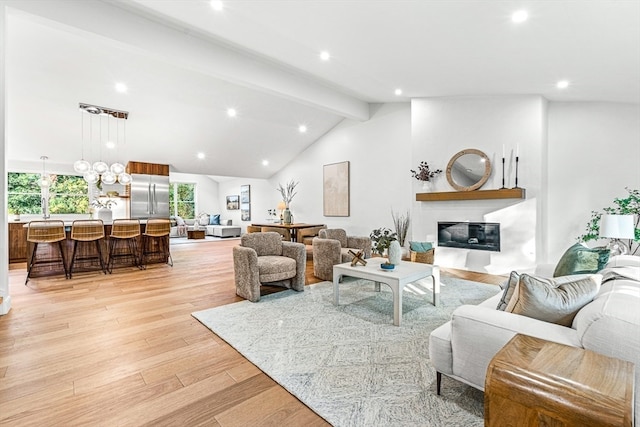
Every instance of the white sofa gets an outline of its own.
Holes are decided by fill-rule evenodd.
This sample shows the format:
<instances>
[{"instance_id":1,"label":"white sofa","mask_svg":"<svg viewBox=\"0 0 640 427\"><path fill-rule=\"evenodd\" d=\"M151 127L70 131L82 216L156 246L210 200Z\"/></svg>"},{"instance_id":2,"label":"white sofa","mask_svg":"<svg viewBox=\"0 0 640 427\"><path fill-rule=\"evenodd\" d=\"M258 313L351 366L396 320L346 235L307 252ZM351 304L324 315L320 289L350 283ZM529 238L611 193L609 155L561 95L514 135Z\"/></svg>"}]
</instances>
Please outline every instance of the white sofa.
<instances>
[{"instance_id":1,"label":"white sofa","mask_svg":"<svg viewBox=\"0 0 640 427\"><path fill-rule=\"evenodd\" d=\"M221 225L196 225L197 219L184 219L186 226L181 236L181 234L178 226L172 226L170 232L170 237L180 237L186 236L186 230L193 230L197 228L205 231L205 235L220 237L240 237L241 233L241 227L232 225L232 220L220 220Z\"/></svg>"},{"instance_id":2,"label":"white sofa","mask_svg":"<svg viewBox=\"0 0 640 427\"><path fill-rule=\"evenodd\" d=\"M451 320L433 331L429 338L429 355L437 374L438 395L442 374L484 391L486 369L491 359L512 337L519 333L563 344L588 349L609 356L629 361L635 364L635 420L640 418L640 331L640 257L630 256L613 257L601 272L603 279L601 287L593 301L582 307L573 320L571 328L496 309L500 300L502 292L476 306L464 305L454 310Z\"/></svg>"}]
</instances>

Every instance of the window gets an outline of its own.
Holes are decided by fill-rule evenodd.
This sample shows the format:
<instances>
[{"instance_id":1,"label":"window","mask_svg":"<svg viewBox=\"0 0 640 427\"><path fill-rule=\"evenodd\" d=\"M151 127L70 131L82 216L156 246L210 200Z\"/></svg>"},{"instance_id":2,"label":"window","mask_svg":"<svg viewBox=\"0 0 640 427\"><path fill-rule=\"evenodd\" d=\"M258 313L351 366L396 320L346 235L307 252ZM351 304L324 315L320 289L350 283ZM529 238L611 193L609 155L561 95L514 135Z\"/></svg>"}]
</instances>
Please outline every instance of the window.
<instances>
[{"instance_id":1,"label":"window","mask_svg":"<svg viewBox=\"0 0 640 427\"><path fill-rule=\"evenodd\" d=\"M171 183L169 197L170 207L170 211L173 216L179 216L183 218L191 219L195 219L196 205L195 197L196 189L196 184L184 183Z\"/></svg>"},{"instance_id":2,"label":"window","mask_svg":"<svg viewBox=\"0 0 640 427\"><path fill-rule=\"evenodd\" d=\"M84 214L88 212L89 203L88 194L88 185L81 176L51 174L52 185L49 190L49 210L51 214ZM10 212L24 214L42 214L41 197L41 191L38 185L40 173L23 173L9 172L8 177L8 207Z\"/></svg>"}]
</instances>

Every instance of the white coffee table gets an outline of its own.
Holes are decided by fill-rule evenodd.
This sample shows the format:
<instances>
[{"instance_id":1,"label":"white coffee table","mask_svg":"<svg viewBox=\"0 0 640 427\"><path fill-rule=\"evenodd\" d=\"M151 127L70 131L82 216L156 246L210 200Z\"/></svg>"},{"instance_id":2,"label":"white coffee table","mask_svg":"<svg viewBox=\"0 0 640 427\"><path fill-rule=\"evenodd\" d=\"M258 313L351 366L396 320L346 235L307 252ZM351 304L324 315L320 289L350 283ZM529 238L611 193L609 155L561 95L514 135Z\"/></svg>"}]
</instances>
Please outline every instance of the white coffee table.
<instances>
[{"instance_id":1,"label":"white coffee table","mask_svg":"<svg viewBox=\"0 0 640 427\"><path fill-rule=\"evenodd\" d=\"M351 267L351 263L346 263L334 265L333 270L333 282L334 304L339 306L339 283L343 275L374 281L376 291L380 291L380 283L386 283L391 289L393 294L394 314L393 324L400 327L402 316L402 292L405 285L427 277L431 277L433 282L433 306L439 305L440 283L440 276L439 267L433 265L403 261L399 264L391 271L382 270L379 265L386 260L383 258L368 258L366 266L359 265Z\"/></svg>"}]
</instances>

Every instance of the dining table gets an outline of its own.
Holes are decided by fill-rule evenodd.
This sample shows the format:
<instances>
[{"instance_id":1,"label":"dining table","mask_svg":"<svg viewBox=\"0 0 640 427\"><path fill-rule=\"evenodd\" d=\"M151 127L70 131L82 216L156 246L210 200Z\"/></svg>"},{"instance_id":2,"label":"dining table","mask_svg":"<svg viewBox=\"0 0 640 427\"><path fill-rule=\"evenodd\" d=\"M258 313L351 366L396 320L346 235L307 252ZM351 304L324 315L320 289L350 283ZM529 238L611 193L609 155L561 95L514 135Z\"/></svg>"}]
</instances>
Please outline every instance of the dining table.
<instances>
[{"instance_id":1,"label":"dining table","mask_svg":"<svg viewBox=\"0 0 640 427\"><path fill-rule=\"evenodd\" d=\"M291 240L295 242L297 238L297 231L301 229L315 227L321 227L326 224L302 223L291 223L287 224L283 223L279 223L254 223L250 225L257 227L270 227L281 228L289 230L291 236Z\"/></svg>"}]
</instances>

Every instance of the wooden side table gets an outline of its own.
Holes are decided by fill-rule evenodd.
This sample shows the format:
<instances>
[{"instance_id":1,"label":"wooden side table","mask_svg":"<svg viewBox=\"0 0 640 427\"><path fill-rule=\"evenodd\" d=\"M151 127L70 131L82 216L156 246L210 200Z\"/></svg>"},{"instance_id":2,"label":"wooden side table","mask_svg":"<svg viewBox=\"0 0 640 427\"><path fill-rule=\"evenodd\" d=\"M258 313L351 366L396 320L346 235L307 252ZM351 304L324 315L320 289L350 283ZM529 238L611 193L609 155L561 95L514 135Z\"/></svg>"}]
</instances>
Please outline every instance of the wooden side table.
<instances>
[{"instance_id":1,"label":"wooden side table","mask_svg":"<svg viewBox=\"0 0 640 427\"><path fill-rule=\"evenodd\" d=\"M204 239L205 237L205 231L203 230L187 230L187 238L190 239Z\"/></svg>"},{"instance_id":2,"label":"wooden side table","mask_svg":"<svg viewBox=\"0 0 640 427\"><path fill-rule=\"evenodd\" d=\"M563 345L524 335L516 335L494 357L489 364L485 384L485 427L512 426L633 426L634 364L584 349Z\"/></svg>"}]
</instances>

